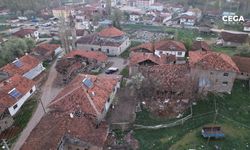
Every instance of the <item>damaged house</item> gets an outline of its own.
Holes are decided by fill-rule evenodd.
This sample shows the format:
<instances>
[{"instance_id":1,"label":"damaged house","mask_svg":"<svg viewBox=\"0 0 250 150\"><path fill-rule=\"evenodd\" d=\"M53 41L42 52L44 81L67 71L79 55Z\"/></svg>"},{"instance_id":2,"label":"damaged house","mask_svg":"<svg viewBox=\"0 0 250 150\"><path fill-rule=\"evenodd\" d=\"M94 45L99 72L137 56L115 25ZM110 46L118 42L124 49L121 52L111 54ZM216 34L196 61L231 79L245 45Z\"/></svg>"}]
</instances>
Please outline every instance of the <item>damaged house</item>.
<instances>
[{"instance_id":1,"label":"damaged house","mask_svg":"<svg viewBox=\"0 0 250 150\"><path fill-rule=\"evenodd\" d=\"M97 72L98 73L101 69L105 68L107 63L108 57L102 52L96 51L78 50L74 50L64 56L63 58L59 60L56 66L56 69L59 73L60 78L62 78L63 82L66 83L70 82L78 73L93 73Z\"/></svg>"},{"instance_id":2,"label":"damaged house","mask_svg":"<svg viewBox=\"0 0 250 150\"><path fill-rule=\"evenodd\" d=\"M229 55L227 55L222 53L210 52L194 51L190 51L189 54L189 63L191 67L191 70L192 78L195 83L196 90L200 92L222 92L231 93L232 88L237 74L239 71L238 67L236 65Z\"/></svg>"},{"instance_id":3,"label":"damaged house","mask_svg":"<svg viewBox=\"0 0 250 150\"><path fill-rule=\"evenodd\" d=\"M247 33L229 32L224 32L226 31L222 32L221 33L222 42L223 46L228 47L235 47L240 46L240 45L249 43L249 37Z\"/></svg>"},{"instance_id":4,"label":"damaged house","mask_svg":"<svg viewBox=\"0 0 250 150\"><path fill-rule=\"evenodd\" d=\"M38 58L43 61L51 61L57 56L61 53L63 52L63 51L60 45L59 44L55 44L43 43L45 44L41 44L37 46L33 49L33 54Z\"/></svg>"},{"instance_id":5,"label":"damaged house","mask_svg":"<svg viewBox=\"0 0 250 150\"><path fill-rule=\"evenodd\" d=\"M232 58L235 63L239 69L240 72L237 73L237 79L246 80L250 80L250 59L249 57L233 56Z\"/></svg>"},{"instance_id":6,"label":"damaged house","mask_svg":"<svg viewBox=\"0 0 250 150\"><path fill-rule=\"evenodd\" d=\"M176 57L173 55L165 55L161 54L160 56L156 55L153 53L136 52L132 52L130 55L129 62L129 73L131 76L135 75L140 72L140 68L142 67L149 66L165 64L174 64L176 61Z\"/></svg>"},{"instance_id":7,"label":"damaged house","mask_svg":"<svg viewBox=\"0 0 250 150\"><path fill-rule=\"evenodd\" d=\"M80 74L58 94L54 100L49 104L49 111L41 120L31 133L21 149L26 150L30 150L37 149L35 150L54 149L84 149L102 150L108 135L108 125L103 119L108 111L117 91L120 86L120 81L121 77L116 75L103 75L97 76Z\"/></svg>"},{"instance_id":8,"label":"damaged house","mask_svg":"<svg viewBox=\"0 0 250 150\"><path fill-rule=\"evenodd\" d=\"M144 85L142 85L142 94L148 95L143 98L146 106L151 111L156 114L161 116L176 117L177 115L182 113L188 108L193 95L193 86L190 74L190 69L188 64L166 64L164 65L158 65L145 67L141 68L141 74L146 78Z\"/></svg>"}]
</instances>

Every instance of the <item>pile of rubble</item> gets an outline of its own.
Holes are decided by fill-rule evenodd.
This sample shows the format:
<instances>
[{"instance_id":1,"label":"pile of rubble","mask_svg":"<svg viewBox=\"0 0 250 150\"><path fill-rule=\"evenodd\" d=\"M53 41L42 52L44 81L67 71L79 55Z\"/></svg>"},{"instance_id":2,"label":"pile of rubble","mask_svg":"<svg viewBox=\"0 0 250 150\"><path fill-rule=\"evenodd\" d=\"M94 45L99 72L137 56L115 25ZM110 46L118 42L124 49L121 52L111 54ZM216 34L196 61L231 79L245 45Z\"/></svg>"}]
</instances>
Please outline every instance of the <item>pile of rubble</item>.
<instances>
[{"instance_id":1,"label":"pile of rubble","mask_svg":"<svg viewBox=\"0 0 250 150\"><path fill-rule=\"evenodd\" d=\"M188 65L184 64L185 65L160 65L144 68L146 69L141 68L142 75L146 78L142 84L141 93L145 93L139 98L143 100L143 105L155 114L160 116L175 117L182 113L190 106L191 100L193 97L193 83L190 77L190 71Z\"/></svg>"},{"instance_id":2,"label":"pile of rubble","mask_svg":"<svg viewBox=\"0 0 250 150\"><path fill-rule=\"evenodd\" d=\"M57 82L60 84L66 84L70 82L71 80L75 78L77 74L82 73L86 73L90 74L92 70L93 70L100 67L97 63L96 61L90 61L87 59L83 57L75 57L73 58L64 58L58 61L56 67L57 72L59 73L58 75Z\"/></svg>"}]
</instances>

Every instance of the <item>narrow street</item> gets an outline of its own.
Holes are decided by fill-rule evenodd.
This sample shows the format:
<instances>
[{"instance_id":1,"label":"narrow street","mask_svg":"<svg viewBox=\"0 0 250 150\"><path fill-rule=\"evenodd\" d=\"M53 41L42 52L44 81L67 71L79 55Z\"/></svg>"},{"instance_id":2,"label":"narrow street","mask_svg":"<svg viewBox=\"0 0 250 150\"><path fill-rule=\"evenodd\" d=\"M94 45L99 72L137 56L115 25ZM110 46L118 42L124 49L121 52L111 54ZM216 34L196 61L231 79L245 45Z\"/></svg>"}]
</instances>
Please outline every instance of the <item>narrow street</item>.
<instances>
[{"instance_id":1,"label":"narrow street","mask_svg":"<svg viewBox=\"0 0 250 150\"><path fill-rule=\"evenodd\" d=\"M120 70L116 73L119 74L128 64L128 63L124 58L118 57L110 57L109 56L108 61L113 63L111 67L114 67L119 69ZM102 73L100 74L105 74L105 71Z\"/></svg>"},{"instance_id":2,"label":"narrow street","mask_svg":"<svg viewBox=\"0 0 250 150\"><path fill-rule=\"evenodd\" d=\"M57 76L57 71L55 70L56 62L51 66L50 71L47 80L42 89L41 101L42 101L45 107L49 104L52 99L59 93L61 89L53 87L53 83ZM19 150L35 126L36 126L43 116L44 115L44 111L42 107L41 103L39 103L37 108L29 122L26 127L22 132L15 144L12 148L14 150Z\"/></svg>"}]
</instances>

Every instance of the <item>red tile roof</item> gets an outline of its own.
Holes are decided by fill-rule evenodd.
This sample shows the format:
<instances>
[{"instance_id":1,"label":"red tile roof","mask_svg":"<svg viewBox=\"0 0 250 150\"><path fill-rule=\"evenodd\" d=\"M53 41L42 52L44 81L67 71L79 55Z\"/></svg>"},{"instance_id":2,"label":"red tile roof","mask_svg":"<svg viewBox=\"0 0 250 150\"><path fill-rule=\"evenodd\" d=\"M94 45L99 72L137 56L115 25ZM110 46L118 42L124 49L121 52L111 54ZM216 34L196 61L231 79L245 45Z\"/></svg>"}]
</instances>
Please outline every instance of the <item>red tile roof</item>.
<instances>
[{"instance_id":1,"label":"red tile roof","mask_svg":"<svg viewBox=\"0 0 250 150\"><path fill-rule=\"evenodd\" d=\"M126 34L122 31L114 27L108 27L104 29L98 33L99 36L104 37L112 38L113 37L117 37L125 35Z\"/></svg>"},{"instance_id":2,"label":"red tile roof","mask_svg":"<svg viewBox=\"0 0 250 150\"><path fill-rule=\"evenodd\" d=\"M33 34L36 30L37 31L36 29L20 29L20 30L12 34L18 37L21 37L22 38L29 34Z\"/></svg>"},{"instance_id":3,"label":"red tile roof","mask_svg":"<svg viewBox=\"0 0 250 150\"><path fill-rule=\"evenodd\" d=\"M168 40L161 40L163 41L158 41L154 43L154 46L152 42L148 43L145 43L135 47L130 50L135 51L136 51L140 49L146 49L150 51L150 52L154 52L154 48L155 50L172 51L187 51L183 43L179 42L180 41Z\"/></svg>"},{"instance_id":4,"label":"red tile roof","mask_svg":"<svg viewBox=\"0 0 250 150\"><path fill-rule=\"evenodd\" d=\"M35 47L33 50L34 51L40 54L40 55L49 56L47 55L52 55L55 51L56 49L60 47L60 46L59 44L55 44L43 43L45 44L41 44Z\"/></svg>"},{"instance_id":5,"label":"red tile roof","mask_svg":"<svg viewBox=\"0 0 250 150\"><path fill-rule=\"evenodd\" d=\"M13 89L15 88L18 91L23 95L24 95L30 91L35 84L34 81L28 79L19 75L14 75L14 76L6 80L1 82L0 85L0 103L1 107L0 108L0 112L3 112L6 108L10 107L16 103L17 101L17 100L10 96L8 93L9 92Z\"/></svg>"},{"instance_id":6,"label":"red tile roof","mask_svg":"<svg viewBox=\"0 0 250 150\"><path fill-rule=\"evenodd\" d=\"M241 72L246 73L250 73L250 58L248 57L233 56L232 58L233 60L236 64L240 71Z\"/></svg>"},{"instance_id":7,"label":"red tile roof","mask_svg":"<svg viewBox=\"0 0 250 150\"><path fill-rule=\"evenodd\" d=\"M115 75L109 76L111 75L101 75L97 76L91 75L86 75L80 74L60 92L50 105L51 110L52 109L58 109L64 111L72 111L72 109L76 106L78 106L84 113L91 114L95 116L96 116L101 112L104 110L105 104L108 99L109 98L117 83L120 79L120 76ZM93 87L89 88L86 87L82 82L85 78L90 79L93 84ZM88 97L89 95L91 98L90 100Z\"/></svg>"},{"instance_id":8,"label":"red tile roof","mask_svg":"<svg viewBox=\"0 0 250 150\"><path fill-rule=\"evenodd\" d=\"M87 57L85 58L94 59L102 62L106 62L108 59L107 55L105 53L97 51L80 50L79 50L74 50L64 56L64 58L72 58L76 56Z\"/></svg>"},{"instance_id":9,"label":"red tile roof","mask_svg":"<svg viewBox=\"0 0 250 150\"><path fill-rule=\"evenodd\" d=\"M17 67L14 63L10 63L1 68L0 67L0 71L6 72L7 73L11 76L16 75L14 74L22 75L26 73L37 66L40 62L34 57L30 55L26 55L22 56L22 57L18 59L21 63L22 65L19 67Z\"/></svg>"},{"instance_id":10,"label":"red tile roof","mask_svg":"<svg viewBox=\"0 0 250 150\"><path fill-rule=\"evenodd\" d=\"M186 96L190 96L190 92L191 88L190 89L186 89L186 87L191 85L190 71L189 64L167 64L163 65L157 65L148 67L144 67L145 70L142 70L143 75L152 79L155 79L155 82L159 83L161 86L158 87L163 88L164 86L164 90L171 91L178 91L183 90L187 92L186 95ZM183 85L187 85L188 86L183 86Z\"/></svg>"},{"instance_id":11,"label":"red tile roof","mask_svg":"<svg viewBox=\"0 0 250 150\"><path fill-rule=\"evenodd\" d=\"M139 63L143 62L147 60L149 60L153 62L158 65L162 64L166 64L176 61L176 57L173 55L161 55L160 57L152 53L148 53L136 52L132 52L130 55L129 65L135 65Z\"/></svg>"},{"instance_id":12,"label":"red tile roof","mask_svg":"<svg viewBox=\"0 0 250 150\"><path fill-rule=\"evenodd\" d=\"M247 33L242 33L226 32L221 32L221 36L224 41L229 42L240 43L244 43L248 42L248 37L249 37Z\"/></svg>"},{"instance_id":13,"label":"red tile roof","mask_svg":"<svg viewBox=\"0 0 250 150\"><path fill-rule=\"evenodd\" d=\"M210 52L191 51L190 51L189 54L189 58L190 56L189 62L192 67L201 67L202 69L209 70L215 70L226 71L239 72L239 70L235 63L233 61L230 56L227 55L222 53Z\"/></svg>"},{"instance_id":14,"label":"red tile roof","mask_svg":"<svg viewBox=\"0 0 250 150\"><path fill-rule=\"evenodd\" d=\"M71 139L75 139L79 140L84 143L92 145L97 146L101 149L103 147L107 137L108 133L108 128L107 124L103 122L97 129L92 121L86 117L82 115L81 117L76 117L71 118L70 113L66 113L54 111L55 112L50 112L44 116L38 124L31 133L26 141L20 150L57 150L63 138L68 137Z\"/></svg>"},{"instance_id":15,"label":"red tile roof","mask_svg":"<svg viewBox=\"0 0 250 150\"><path fill-rule=\"evenodd\" d=\"M195 41L192 46L192 50L199 50L206 51L210 51L210 48L208 44L204 41Z\"/></svg>"}]
</instances>

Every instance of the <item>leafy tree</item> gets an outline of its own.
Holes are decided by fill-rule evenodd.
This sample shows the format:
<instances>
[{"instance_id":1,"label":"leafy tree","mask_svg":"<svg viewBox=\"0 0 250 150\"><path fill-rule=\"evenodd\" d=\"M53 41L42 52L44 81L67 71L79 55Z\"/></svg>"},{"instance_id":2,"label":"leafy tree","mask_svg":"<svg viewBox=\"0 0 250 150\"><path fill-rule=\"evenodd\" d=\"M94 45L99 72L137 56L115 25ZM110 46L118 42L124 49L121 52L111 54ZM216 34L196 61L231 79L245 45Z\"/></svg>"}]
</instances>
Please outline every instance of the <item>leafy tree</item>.
<instances>
[{"instance_id":1,"label":"leafy tree","mask_svg":"<svg viewBox=\"0 0 250 150\"><path fill-rule=\"evenodd\" d=\"M114 11L112 15L112 18L113 26L119 29L121 29L121 23L120 25L121 20L123 17L123 13L120 9L116 8L115 10L114 8Z\"/></svg>"},{"instance_id":2,"label":"leafy tree","mask_svg":"<svg viewBox=\"0 0 250 150\"><path fill-rule=\"evenodd\" d=\"M36 45L35 41L34 40L30 38L27 38L26 37L25 42L27 46L27 52L31 52L31 51Z\"/></svg>"},{"instance_id":3,"label":"leafy tree","mask_svg":"<svg viewBox=\"0 0 250 150\"><path fill-rule=\"evenodd\" d=\"M1 48L0 46L0 66L2 66L14 60L15 58L23 56L26 53L31 51L31 49L35 47L35 43L34 40L30 39L29 39L14 38L10 39L6 42L4 44Z\"/></svg>"},{"instance_id":4,"label":"leafy tree","mask_svg":"<svg viewBox=\"0 0 250 150\"><path fill-rule=\"evenodd\" d=\"M245 44L243 45L242 45L238 47L237 46L238 55L241 56L250 57L250 45L249 44Z\"/></svg>"}]
</instances>

